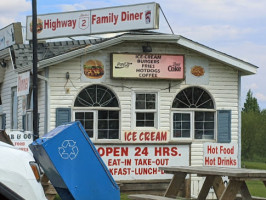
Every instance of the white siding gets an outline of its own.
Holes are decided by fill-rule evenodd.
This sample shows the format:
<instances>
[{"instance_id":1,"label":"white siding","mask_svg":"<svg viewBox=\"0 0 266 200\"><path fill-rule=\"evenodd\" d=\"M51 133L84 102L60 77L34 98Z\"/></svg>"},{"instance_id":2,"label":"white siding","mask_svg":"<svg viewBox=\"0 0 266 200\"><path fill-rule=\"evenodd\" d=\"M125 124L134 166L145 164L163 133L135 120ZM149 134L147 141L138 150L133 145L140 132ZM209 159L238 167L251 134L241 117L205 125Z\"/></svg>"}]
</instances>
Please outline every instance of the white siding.
<instances>
[{"instance_id":1,"label":"white siding","mask_svg":"<svg viewBox=\"0 0 266 200\"><path fill-rule=\"evenodd\" d=\"M4 77L1 90L2 105L3 111L6 115L6 129L11 129L11 115L12 105L11 92L11 88L16 87L17 87L17 78L18 74L13 70L13 68L10 61L8 64L8 66L2 75ZM38 97L38 112L40 113L40 117L39 130L42 135L44 131L44 81L39 79L38 82L39 86ZM23 126L22 125L22 117L25 113L23 111L23 98L28 98L20 96L19 98L18 96L18 130L22 130Z\"/></svg>"},{"instance_id":2,"label":"white siding","mask_svg":"<svg viewBox=\"0 0 266 200\"><path fill-rule=\"evenodd\" d=\"M157 91L159 95L159 128L170 130L171 124L171 108L173 100L179 91L187 87L185 81L147 80L115 80L110 78L110 54L124 52L131 53L142 52L141 44L131 43L125 43L105 49L100 52L90 54L88 57L95 57L101 55L105 55L105 71L106 75L105 80L102 84L110 88L117 96L120 103L121 115L121 130L130 130L132 121L132 92L140 90L145 91ZM81 76L80 67L83 58L79 57L49 68L50 92L50 125L50 129L54 129L56 117L55 114L55 109L59 107L69 107L73 108L74 101L79 92L84 88L93 83L88 83L81 82ZM230 67L216 61L209 60L209 84L201 86L211 94L214 100L216 110L232 110L232 123L231 127L232 135L232 142L238 142L238 108L239 104L238 99L238 71L234 70ZM152 44L153 53L170 54L182 54L192 56L201 56L185 49L181 49L174 45L170 45ZM191 165L196 166L203 165L203 148L204 140L192 140L191 149ZM203 179L198 177L192 176L192 194L198 195L199 185L203 183ZM67 81L65 77L66 72L69 72L71 81ZM65 88L70 88L70 93L66 95ZM171 81L172 87L169 92L168 86Z\"/></svg>"}]
</instances>

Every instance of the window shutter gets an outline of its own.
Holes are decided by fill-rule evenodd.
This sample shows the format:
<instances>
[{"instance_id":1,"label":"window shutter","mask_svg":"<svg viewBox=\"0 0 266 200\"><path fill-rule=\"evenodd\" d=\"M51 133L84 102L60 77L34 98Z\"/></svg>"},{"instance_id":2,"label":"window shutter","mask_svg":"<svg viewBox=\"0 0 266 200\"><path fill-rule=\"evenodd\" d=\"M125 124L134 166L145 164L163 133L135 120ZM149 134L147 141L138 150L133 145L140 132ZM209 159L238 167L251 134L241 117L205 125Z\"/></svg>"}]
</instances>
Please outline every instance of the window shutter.
<instances>
[{"instance_id":1,"label":"window shutter","mask_svg":"<svg viewBox=\"0 0 266 200\"><path fill-rule=\"evenodd\" d=\"M22 115L22 128L25 132L26 130L26 114L24 115Z\"/></svg>"},{"instance_id":2,"label":"window shutter","mask_svg":"<svg viewBox=\"0 0 266 200\"><path fill-rule=\"evenodd\" d=\"M71 121L71 109L69 108L56 108L56 127L60 125L64 124Z\"/></svg>"},{"instance_id":3,"label":"window shutter","mask_svg":"<svg viewBox=\"0 0 266 200\"><path fill-rule=\"evenodd\" d=\"M2 125L1 129L5 130L6 128L6 114L2 114Z\"/></svg>"},{"instance_id":4,"label":"window shutter","mask_svg":"<svg viewBox=\"0 0 266 200\"><path fill-rule=\"evenodd\" d=\"M231 110L218 110L218 121L217 119L218 126L217 131L218 129L217 142L220 143L230 143L231 141Z\"/></svg>"}]
</instances>

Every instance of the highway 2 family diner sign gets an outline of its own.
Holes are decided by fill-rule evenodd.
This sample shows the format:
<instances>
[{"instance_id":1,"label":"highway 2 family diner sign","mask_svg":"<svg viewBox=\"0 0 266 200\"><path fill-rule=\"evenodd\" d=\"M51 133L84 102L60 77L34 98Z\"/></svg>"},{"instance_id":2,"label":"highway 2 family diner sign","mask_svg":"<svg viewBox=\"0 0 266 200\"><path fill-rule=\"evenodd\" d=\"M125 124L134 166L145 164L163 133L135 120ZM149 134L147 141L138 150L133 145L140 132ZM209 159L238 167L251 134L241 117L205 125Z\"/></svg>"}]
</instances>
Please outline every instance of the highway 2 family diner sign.
<instances>
[{"instance_id":1,"label":"highway 2 family diner sign","mask_svg":"<svg viewBox=\"0 0 266 200\"><path fill-rule=\"evenodd\" d=\"M99 9L57 13L41 15L37 15L37 39L43 39L75 36L82 35L86 35L113 32L126 31L130 30L153 29L159 29L159 4L155 3L147 3L145 4L138 4L127 6L112 7ZM32 37L32 16L27 16L27 23L26 39L31 41Z\"/></svg>"},{"instance_id":2,"label":"highway 2 family diner sign","mask_svg":"<svg viewBox=\"0 0 266 200\"><path fill-rule=\"evenodd\" d=\"M112 54L112 78L122 78L145 79L177 79L181 80L184 79L184 55L174 55L152 54Z\"/></svg>"}]
</instances>

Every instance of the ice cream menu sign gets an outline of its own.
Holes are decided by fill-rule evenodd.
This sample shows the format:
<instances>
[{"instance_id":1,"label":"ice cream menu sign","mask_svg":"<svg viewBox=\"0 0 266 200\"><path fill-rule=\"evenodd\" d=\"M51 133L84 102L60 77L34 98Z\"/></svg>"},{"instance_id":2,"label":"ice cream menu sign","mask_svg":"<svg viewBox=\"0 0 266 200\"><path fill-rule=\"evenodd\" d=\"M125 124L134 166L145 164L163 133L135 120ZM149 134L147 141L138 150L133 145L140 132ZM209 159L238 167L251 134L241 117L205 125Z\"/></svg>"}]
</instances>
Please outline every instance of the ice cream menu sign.
<instances>
[{"instance_id":1,"label":"ice cream menu sign","mask_svg":"<svg viewBox=\"0 0 266 200\"><path fill-rule=\"evenodd\" d=\"M184 55L173 55L151 54L112 54L112 78L124 78L147 79L184 79Z\"/></svg>"}]
</instances>

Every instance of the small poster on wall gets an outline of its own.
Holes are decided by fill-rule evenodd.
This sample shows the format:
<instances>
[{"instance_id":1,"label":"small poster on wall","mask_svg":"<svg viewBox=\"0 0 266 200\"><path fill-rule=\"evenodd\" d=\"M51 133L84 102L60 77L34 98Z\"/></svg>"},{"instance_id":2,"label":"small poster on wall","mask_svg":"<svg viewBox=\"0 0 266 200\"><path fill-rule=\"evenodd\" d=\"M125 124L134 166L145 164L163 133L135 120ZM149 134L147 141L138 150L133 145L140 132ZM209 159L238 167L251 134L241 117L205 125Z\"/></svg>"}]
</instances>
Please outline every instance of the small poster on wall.
<instances>
[{"instance_id":1,"label":"small poster on wall","mask_svg":"<svg viewBox=\"0 0 266 200\"><path fill-rule=\"evenodd\" d=\"M106 74L105 68L104 57L100 57L101 56L97 57L85 57L84 56L83 61L81 64L81 81L84 82L102 82L105 78L105 72Z\"/></svg>"}]
</instances>

